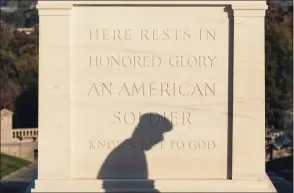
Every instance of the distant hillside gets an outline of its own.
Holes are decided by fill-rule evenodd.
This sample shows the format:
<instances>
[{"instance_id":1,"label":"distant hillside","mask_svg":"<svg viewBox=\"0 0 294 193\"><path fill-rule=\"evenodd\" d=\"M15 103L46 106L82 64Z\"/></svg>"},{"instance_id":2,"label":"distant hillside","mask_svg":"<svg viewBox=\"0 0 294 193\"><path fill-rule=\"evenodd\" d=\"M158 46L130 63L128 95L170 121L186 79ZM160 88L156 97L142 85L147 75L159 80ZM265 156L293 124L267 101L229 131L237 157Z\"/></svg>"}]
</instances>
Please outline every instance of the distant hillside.
<instances>
[{"instance_id":1,"label":"distant hillside","mask_svg":"<svg viewBox=\"0 0 294 193\"><path fill-rule=\"evenodd\" d=\"M4 6L18 6L19 4L25 5L36 4L38 0L22 1L21 0L21 4L20 1L12 0L1 0L0 3L1 7Z\"/></svg>"},{"instance_id":2,"label":"distant hillside","mask_svg":"<svg viewBox=\"0 0 294 193\"><path fill-rule=\"evenodd\" d=\"M7 23L15 27L31 27L38 23L38 16L36 8L37 0L29 1L17 1L5 0L1 0L1 19Z\"/></svg>"}]
</instances>

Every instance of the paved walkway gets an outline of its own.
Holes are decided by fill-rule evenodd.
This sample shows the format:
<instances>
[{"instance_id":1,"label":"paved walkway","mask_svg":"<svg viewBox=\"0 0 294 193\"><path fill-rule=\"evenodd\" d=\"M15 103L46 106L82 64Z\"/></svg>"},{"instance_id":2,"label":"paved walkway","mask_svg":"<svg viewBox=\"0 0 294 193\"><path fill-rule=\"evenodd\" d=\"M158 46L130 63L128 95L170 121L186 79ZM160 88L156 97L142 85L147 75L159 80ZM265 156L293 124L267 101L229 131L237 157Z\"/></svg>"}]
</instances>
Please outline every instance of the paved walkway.
<instances>
[{"instance_id":1,"label":"paved walkway","mask_svg":"<svg viewBox=\"0 0 294 193\"><path fill-rule=\"evenodd\" d=\"M279 193L293 193L293 183L290 182L279 176L272 172L269 172L267 173L271 180L278 192Z\"/></svg>"},{"instance_id":2,"label":"paved walkway","mask_svg":"<svg viewBox=\"0 0 294 193\"><path fill-rule=\"evenodd\" d=\"M32 181L35 176L37 169L37 168L36 164L35 164L28 167L21 169L16 172L12 174L11 174L3 179L1 179L0 192L3 193L23 193Z\"/></svg>"}]
</instances>

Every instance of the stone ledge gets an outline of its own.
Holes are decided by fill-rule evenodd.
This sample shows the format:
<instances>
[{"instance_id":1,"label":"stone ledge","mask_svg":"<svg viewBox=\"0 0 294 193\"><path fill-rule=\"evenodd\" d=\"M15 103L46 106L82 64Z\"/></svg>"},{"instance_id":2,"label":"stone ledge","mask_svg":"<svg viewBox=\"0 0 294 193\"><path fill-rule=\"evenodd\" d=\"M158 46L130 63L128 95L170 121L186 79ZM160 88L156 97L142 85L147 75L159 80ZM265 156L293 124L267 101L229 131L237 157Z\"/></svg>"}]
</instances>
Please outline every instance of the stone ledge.
<instances>
[{"instance_id":1,"label":"stone ledge","mask_svg":"<svg viewBox=\"0 0 294 193\"><path fill-rule=\"evenodd\" d=\"M126 1L113 0L109 0L107 1L39 1L37 7L38 8L54 8L65 7L75 5L83 6L102 5L156 5L199 5L203 6L220 5L232 5L237 6L241 8L252 9L266 9L267 7L266 2L265 0L257 1L234 1L230 0L218 1L220 0L211 1L203 0L205 1L189 0L178 1L170 0L165 1L147 0L133 0L135 1L130 0Z\"/></svg>"},{"instance_id":2,"label":"stone ledge","mask_svg":"<svg viewBox=\"0 0 294 193\"><path fill-rule=\"evenodd\" d=\"M267 5L232 5L232 9L235 10L263 10L263 11L269 8L268 7Z\"/></svg>"},{"instance_id":3,"label":"stone ledge","mask_svg":"<svg viewBox=\"0 0 294 193\"><path fill-rule=\"evenodd\" d=\"M38 10L43 9L71 9L73 8L73 4L37 4L36 7Z\"/></svg>"},{"instance_id":4,"label":"stone ledge","mask_svg":"<svg viewBox=\"0 0 294 193\"><path fill-rule=\"evenodd\" d=\"M277 192L275 188L271 183L270 179L268 177L262 181L244 180L155 180L155 189L160 191L161 192L273 192ZM89 179L90 180L35 180L35 189L32 189L32 192L106 192L103 188L103 181L94 179L93 180ZM133 190L121 189L117 189L115 191L137 191L140 189ZM144 183L144 180L134 180L132 183L136 182L139 183ZM150 189L151 193L154 189ZM118 182L123 183L121 180ZM129 182L131 180L125 180Z\"/></svg>"}]
</instances>

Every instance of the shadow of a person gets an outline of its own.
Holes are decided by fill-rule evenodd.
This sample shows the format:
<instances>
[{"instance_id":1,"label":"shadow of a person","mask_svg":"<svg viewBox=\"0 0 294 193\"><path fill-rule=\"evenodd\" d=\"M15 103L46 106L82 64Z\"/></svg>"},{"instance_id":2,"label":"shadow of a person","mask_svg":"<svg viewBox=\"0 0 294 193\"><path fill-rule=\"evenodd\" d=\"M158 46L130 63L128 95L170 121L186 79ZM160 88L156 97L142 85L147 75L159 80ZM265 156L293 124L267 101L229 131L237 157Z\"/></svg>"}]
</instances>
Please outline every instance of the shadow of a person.
<instances>
[{"instance_id":1,"label":"shadow of a person","mask_svg":"<svg viewBox=\"0 0 294 193\"><path fill-rule=\"evenodd\" d=\"M151 113L146 113L140 117L140 121L139 122L130 138L125 140L109 154L100 168L100 171L98 172L97 179L103 180L103 189L107 192L112 192L121 190L125 190L138 192L139 190L151 192L160 192L154 188L154 181L148 179L148 166L146 158L145 152L151 149L155 145L164 140L163 135L166 132L170 131L173 127L172 123L167 119L159 114Z\"/></svg>"}]
</instances>

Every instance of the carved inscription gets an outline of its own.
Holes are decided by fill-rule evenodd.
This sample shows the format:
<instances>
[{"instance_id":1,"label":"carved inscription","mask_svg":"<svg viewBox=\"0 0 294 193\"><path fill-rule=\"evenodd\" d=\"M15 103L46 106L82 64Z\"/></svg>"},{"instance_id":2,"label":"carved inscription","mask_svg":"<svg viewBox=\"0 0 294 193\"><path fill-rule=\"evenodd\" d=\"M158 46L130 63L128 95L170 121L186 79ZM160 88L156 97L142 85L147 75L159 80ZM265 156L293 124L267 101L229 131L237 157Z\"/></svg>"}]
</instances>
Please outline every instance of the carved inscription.
<instances>
[{"instance_id":1,"label":"carved inscription","mask_svg":"<svg viewBox=\"0 0 294 193\"><path fill-rule=\"evenodd\" d=\"M179 150L189 149L194 151L201 150L205 150L209 151L214 150L216 146L215 141L211 140L201 140L181 141L177 140L165 141L158 142L155 146L153 141L147 141L140 143L132 143L124 144L123 141L119 140L89 140L89 149L93 151L101 149L113 149L119 146L123 148L130 149L162 149L162 150L166 149Z\"/></svg>"},{"instance_id":2,"label":"carved inscription","mask_svg":"<svg viewBox=\"0 0 294 193\"><path fill-rule=\"evenodd\" d=\"M168 64L169 67L179 67L202 68L212 68L216 59L216 56L171 56L167 58L161 58L158 56L90 56L89 59L89 66L92 67L107 67L130 68L134 68L138 67L139 68L158 67L162 65L163 64Z\"/></svg>"},{"instance_id":3,"label":"carved inscription","mask_svg":"<svg viewBox=\"0 0 294 193\"><path fill-rule=\"evenodd\" d=\"M193 32L189 29L141 29L137 30L131 29L123 29L106 28L102 29L89 29L89 40L96 41L108 41L112 40L117 41L123 41L121 40L129 41L134 40L133 34L139 34L138 38L143 41L167 41L182 40L187 41L192 39L205 40L216 40L216 30L212 28L213 29L200 29L195 32Z\"/></svg>"},{"instance_id":4,"label":"carved inscription","mask_svg":"<svg viewBox=\"0 0 294 193\"><path fill-rule=\"evenodd\" d=\"M93 83L90 87L88 95L105 96L149 96L162 96L166 97L171 96L184 96L188 97L197 96L215 96L216 92L215 84L214 82L206 83L183 83L169 82L171 83L165 82L140 82L142 83L132 82L117 83L109 82L103 82L99 83Z\"/></svg>"},{"instance_id":5,"label":"carved inscription","mask_svg":"<svg viewBox=\"0 0 294 193\"><path fill-rule=\"evenodd\" d=\"M217 97L218 91L216 81L206 80L197 80L196 76L194 80L184 81L152 81L152 77L149 81L129 81L121 82L109 80L100 82L96 81L89 83L87 95L92 98L96 96L98 101L100 97L115 97L119 96L124 97L182 97L184 101L188 97L200 98L203 97ZM128 70L154 68L172 68L178 70L180 74L182 69L189 69L193 70L198 69L213 69L219 65L218 56L210 53L204 54L195 53L190 55L176 54L172 54L168 56L147 54L125 54L121 53L117 55L113 54L103 54L99 53L95 54L88 54L87 65L90 69L97 70L113 68L122 68ZM142 42L151 41L155 47L157 42L179 41L180 42L197 42L201 41L212 42L217 40L217 30L213 28L193 30L187 28L183 29L176 28L164 29L132 29L110 28L93 28L88 30L89 37L88 40L95 43L112 41L127 41L123 44L133 41ZM217 146L214 140L195 140L187 141L171 140L173 141L161 142L154 146L154 143L150 142L150 147L163 149L168 148L176 150L181 150L187 148L194 150L212 150ZM161 124L161 120L159 117L164 117L164 120L169 120L172 125L189 126L193 126L193 120L192 113L188 111L183 111L175 110L168 112L160 112L157 120L156 117L150 120L150 124ZM112 125L130 125L135 126L140 121L140 117L147 112L138 112L126 111L119 109L109 115ZM121 145L122 141L116 140L89 140L89 148L92 150L103 149L107 148L112 149ZM148 146L148 142L143 144L138 146ZM141 148L131 146L125 148Z\"/></svg>"}]
</instances>

